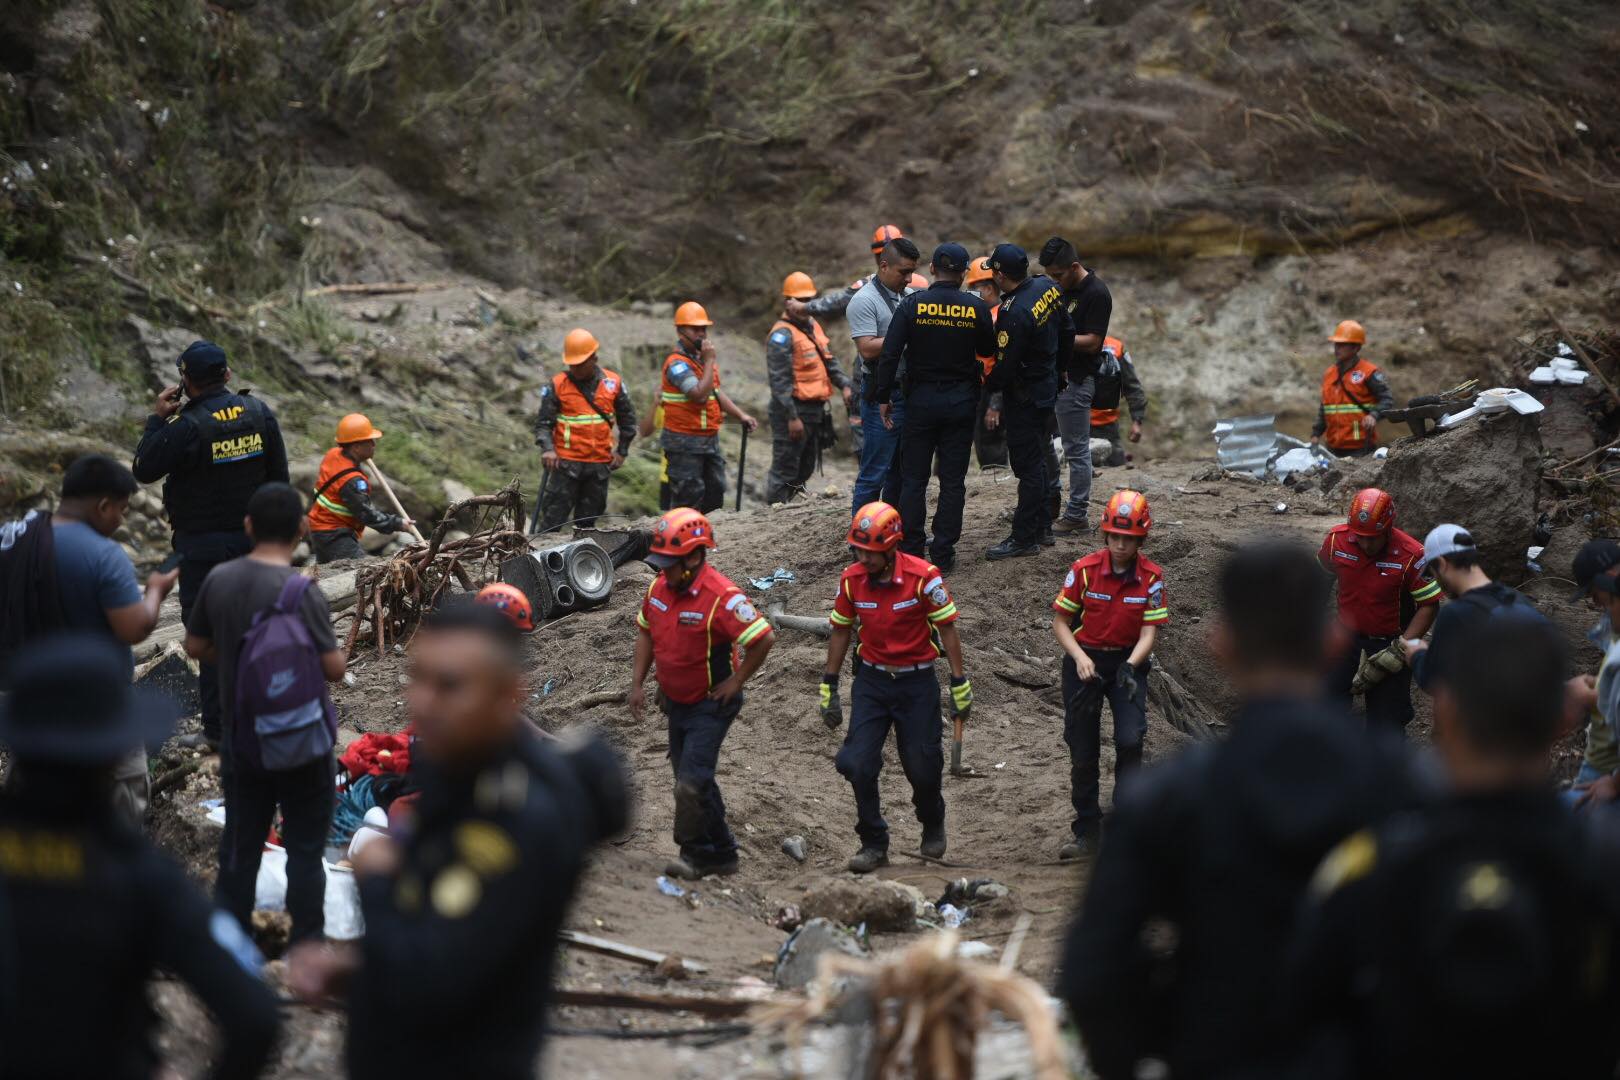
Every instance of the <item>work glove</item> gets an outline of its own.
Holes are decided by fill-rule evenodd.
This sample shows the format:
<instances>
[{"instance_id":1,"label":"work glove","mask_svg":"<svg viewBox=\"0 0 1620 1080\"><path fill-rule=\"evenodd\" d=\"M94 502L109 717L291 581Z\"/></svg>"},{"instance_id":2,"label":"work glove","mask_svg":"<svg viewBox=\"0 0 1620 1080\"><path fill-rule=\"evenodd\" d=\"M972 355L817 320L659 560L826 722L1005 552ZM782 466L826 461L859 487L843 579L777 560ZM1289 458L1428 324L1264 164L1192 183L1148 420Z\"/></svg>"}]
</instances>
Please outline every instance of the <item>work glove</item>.
<instances>
[{"instance_id":1,"label":"work glove","mask_svg":"<svg viewBox=\"0 0 1620 1080\"><path fill-rule=\"evenodd\" d=\"M1406 666L1405 643L1397 637L1390 645L1376 653L1370 654L1363 653L1363 658L1351 685L1352 693L1363 693L1371 687L1380 683Z\"/></svg>"},{"instance_id":2,"label":"work glove","mask_svg":"<svg viewBox=\"0 0 1620 1080\"><path fill-rule=\"evenodd\" d=\"M1127 700L1133 704L1141 705L1143 696L1143 690L1140 678L1133 666L1129 662L1122 663L1117 670L1114 682L1116 688L1125 692Z\"/></svg>"},{"instance_id":3,"label":"work glove","mask_svg":"<svg viewBox=\"0 0 1620 1080\"><path fill-rule=\"evenodd\" d=\"M952 704L952 716L966 721L970 712L973 701L972 687L968 677L964 676L952 676L950 682L950 693Z\"/></svg>"},{"instance_id":4,"label":"work glove","mask_svg":"<svg viewBox=\"0 0 1620 1080\"><path fill-rule=\"evenodd\" d=\"M819 715L828 728L835 730L844 724L841 700L838 691L838 676L834 674L824 675L819 688Z\"/></svg>"}]
</instances>

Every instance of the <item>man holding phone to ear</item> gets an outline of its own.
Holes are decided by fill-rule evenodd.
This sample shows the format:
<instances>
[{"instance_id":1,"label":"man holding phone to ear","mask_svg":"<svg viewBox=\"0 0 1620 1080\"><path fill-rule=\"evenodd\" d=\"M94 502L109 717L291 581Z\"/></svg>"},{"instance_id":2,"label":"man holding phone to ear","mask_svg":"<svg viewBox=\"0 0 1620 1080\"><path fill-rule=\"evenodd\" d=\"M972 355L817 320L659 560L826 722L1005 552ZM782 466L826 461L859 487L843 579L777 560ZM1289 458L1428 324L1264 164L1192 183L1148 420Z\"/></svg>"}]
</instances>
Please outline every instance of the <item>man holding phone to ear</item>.
<instances>
[{"instance_id":1,"label":"man holding phone to ear","mask_svg":"<svg viewBox=\"0 0 1620 1080\"><path fill-rule=\"evenodd\" d=\"M174 550L180 555L178 588L183 620L188 621L204 578L214 566L246 554L253 547L242 526L250 497L264 482L289 482L286 451L276 418L262 401L226 388L231 375L224 350L215 343L198 340L177 358L180 384L166 388L157 398L134 457L133 474L142 484L164 480L163 500L173 531ZM199 664L202 733L181 739L184 744L217 748L220 737L220 703L217 671L212 663Z\"/></svg>"}]
</instances>

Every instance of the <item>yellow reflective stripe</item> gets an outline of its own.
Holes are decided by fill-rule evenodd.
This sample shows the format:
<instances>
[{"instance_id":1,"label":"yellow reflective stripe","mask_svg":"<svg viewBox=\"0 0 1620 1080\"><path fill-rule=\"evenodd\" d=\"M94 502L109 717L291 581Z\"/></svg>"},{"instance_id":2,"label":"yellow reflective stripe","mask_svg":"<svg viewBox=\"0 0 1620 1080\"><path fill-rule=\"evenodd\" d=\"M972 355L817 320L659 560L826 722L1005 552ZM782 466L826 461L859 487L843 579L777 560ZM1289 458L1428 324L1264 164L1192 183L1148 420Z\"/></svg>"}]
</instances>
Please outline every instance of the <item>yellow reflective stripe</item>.
<instances>
[{"instance_id":1,"label":"yellow reflective stripe","mask_svg":"<svg viewBox=\"0 0 1620 1080\"><path fill-rule=\"evenodd\" d=\"M1425 587L1411 591L1412 598L1416 601L1422 601L1437 596L1440 592L1440 588L1437 582L1429 582Z\"/></svg>"},{"instance_id":2,"label":"yellow reflective stripe","mask_svg":"<svg viewBox=\"0 0 1620 1080\"><path fill-rule=\"evenodd\" d=\"M950 602L944 607L928 615L928 620L932 622L938 622L943 621L957 615L957 608L954 602Z\"/></svg>"},{"instance_id":3,"label":"yellow reflective stripe","mask_svg":"<svg viewBox=\"0 0 1620 1080\"><path fill-rule=\"evenodd\" d=\"M1357 413L1365 411L1361 406L1353 404L1341 405L1323 404L1322 408L1324 412L1329 414L1348 413Z\"/></svg>"},{"instance_id":4,"label":"yellow reflective stripe","mask_svg":"<svg viewBox=\"0 0 1620 1080\"><path fill-rule=\"evenodd\" d=\"M739 634L736 640L739 645L746 646L763 634L770 631L770 625L764 617L759 617Z\"/></svg>"},{"instance_id":5,"label":"yellow reflective stripe","mask_svg":"<svg viewBox=\"0 0 1620 1080\"><path fill-rule=\"evenodd\" d=\"M1055 600L1053 606L1071 614L1080 610L1080 605L1070 600L1061 593Z\"/></svg>"},{"instance_id":6,"label":"yellow reflective stripe","mask_svg":"<svg viewBox=\"0 0 1620 1080\"><path fill-rule=\"evenodd\" d=\"M324 493L317 496L317 503L324 508L333 513L339 516L351 519L355 519L355 515L341 504L335 503L328 499Z\"/></svg>"},{"instance_id":7,"label":"yellow reflective stripe","mask_svg":"<svg viewBox=\"0 0 1620 1080\"><path fill-rule=\"evenodd\" d=\"M666 392L661 393L662 400L667 403L678 403L689 402L689 398L684 393L676 392Z\"/></svg>"},{"instance_id":8,"label":"yellow reflective stripe","mask_svg":"<svg viewBox=\"0 0 1620 1080\"><path fill-rule=\"evenodd\" d=\"M1143 622L1157 622L1166 620L1168 617L1168 612L1166 608L1158 608L1145 612L1143 618Z\"/></svg>"},{"instance_id":9,"label":"yellow reflective stripe","mask_svg":"<svg viewBox=\"0 0 1620 1080\"><path fill-rule=\"evenodd\" d=\"M595 414L587 415L560 415L556 418L558 423L575 425L584 424L606 424L610 422L604 417Z\"/></svg>"},{"instance_id":10,"label":"yellow reflective stripe","mask_svg":"<svg viewBox=\"0 0 1620 1080\"><path fill-rule=\"evenodd\" d=\"M639 627L650 630L650 624L643 612L638 611L637 618L636 620Z\"/></svg>"},{"instance_id":11,"label":"yellow reflective stripe","mask_svg":"<svg viewBox=\"0 0 1620 1080\"><path fill-rule=\"evenodd\" d=\"M829 614L829 621L835 625L842 626L848 626L853 625L854 620L842 615L835 610Z\"/></svg>"}]
</instances>

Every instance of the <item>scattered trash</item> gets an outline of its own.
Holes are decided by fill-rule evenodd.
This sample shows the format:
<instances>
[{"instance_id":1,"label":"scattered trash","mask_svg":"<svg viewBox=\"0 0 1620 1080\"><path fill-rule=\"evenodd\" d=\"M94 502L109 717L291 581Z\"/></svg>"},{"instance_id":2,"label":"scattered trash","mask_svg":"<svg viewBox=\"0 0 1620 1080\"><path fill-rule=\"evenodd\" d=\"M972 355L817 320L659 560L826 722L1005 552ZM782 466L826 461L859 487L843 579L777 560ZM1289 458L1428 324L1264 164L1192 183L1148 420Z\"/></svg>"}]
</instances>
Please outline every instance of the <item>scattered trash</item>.
<instances>
[{"instance_id":1,"label":"scattered trash","mask_svg":"<svg viewBox=\"0 0 1620 1080\"><path fill-rule=\"evenodd\" d=\"M998 771L1004 769L1007 763L1005 762L998 762L992 767Z\"/></svg>"},{"instance_id":2,"label":"scattered trash","mask_svg":"<svg viewBox=\"0 0 1620 1080\"><path fill-rule=\"evenodd\" d=\"M1224 472L1257 480L1274 473L1279 479L1291 474L1325 467L1332 460L1324 452L1299 439L1275 431L1275 417L1270 414L1218 420L1212 431L1217 447L1217 465Z\"/></svg>"},{"instance_id":3,"label":"scattered trash","mask_svg":"<svg viewBox=\"0 0 1620 1080\"><path fill-rule=\"evenodd\" d=\"M970 902L983 902L1007 897L1011 890L1005 885L989 878L970 879L963 877L950 882L937 904L941 912L948 906L954 906L965 909Z\"/></svg>"},{"instance_id":4,"label":"scattered trash","mask_svg":"<svg viewBox=\"0 0 1620 1080\"><path fill-rule=\"evenodd\" d=\"M970 912L950 904L940 905L939 912L943 924L946 928L953 929L958 928L970 918Z\"/></svg>"},{"instance_id":5,"label":"scattered trash","mask_svg":"<svg viewBox=\"0 0 1620 1080\"><path fill-rule=\"evenodd\" d=\"M364 813L363 825L355 831L350 839L347 851L347 857L352 862L363 848L378 838L387 835L389 820L386 810L379 806L373 806Z\"/></svg>"},{"instance_id":6,"label":"scattered trash","mask_svg":"<svg viewBox=\"0 0 1620 1080\"><path fill-rule=\"evenodd\" d=\"M1560 342L1558 348L1560 355L1552 360L1546 365L1535 368L1528 377L1531 383L1542 385L1583 385L1591 374L1582 368L1578 361L1572 358L1572 351L1566 343Z\"/></svg>"},{"instance_id":7,"label":"scattered trash","mask_svg":"<svg viewBox=\"0 0 1620 1080\"><path fill-rule=\"evenodd\" d=\"M803 863L806 859L806 843L804 837L795 835L783 839L780 846L781 850L796 862Z\"/></svg>"},{"instance_id":8,"label":"scattered trash","mask_svg":"<svg viewBox=\"0 0 1620 1080\"><path fill-rule=\"evenodd\" d=\"M660 892L667 896L676 897L682 897L686 895L687 890L664 875L656 877L656 884Z\"/></svg>"},{"instance_id":9,"label":"scattered trash","mask_svg":"<svg viewBox=\"0 0 1620 1080\"><path fill-rule=\"evenodd\" d=\"M783 904L777 911L770 920L771 925L779 929L790 932L798 928L804 921L799 907L794 904Z\"/></svg>"},{"instance_id":10,"label":"scattered trash","mask_svg":"<svg viewBox=\"0 0 1620 1080\"><path fill-rule=\"evenodd\" d=\"M1373 457L1377 460L1383 460L1388 457L1389 449L1387 446L1383 446L1374 451Z\"/></svg>"},{"instance_id":11,"label":"scattered trash","mask_svg":"<svg viewBox=\"0 0 1620 1080\"><path fill-rule=\"evenodd\" d=\"M324 905L325 933L327 938L341 941L356 940L364 934L364 921L360 908L358 891L352 870L323 860L326 882ZM286 852L282 847L268 843L262 856L255 888L255 909L263 911L284 911L287 887Z\"/></svg>"},{"instance_id":12,"label":"scattered trash","mask_svg":"<svg viewBox=\"0 0 1620 1080\"><path fill-rule=\"evenodd\" d=\"M964 941L957 946L956 956L961 959L989 959L996 955L996 948L982 941Z\"/></svg>"},{"instance_id":13,"label":"scattered trash","mask_svg":"<svg viewBox=\"0 0 1620 1080\"><path fill-rule=\"evenodd\" d=\"M797 580L795 573L783 567L778 567L775 571L763 577L750 579L750 584L761 590L767 590L778 584L794 584Z\"/></svg>"},{"instance_id":14,"label":"scattered trash","mask_svg":"<svg viewBox=\"0 0 1620 1080\"><path fill-rule=\"evenodd\" d=\"M1314 451L1310 448L1300 448L1296 447L1281 454L1272 464L1272 470L1279 479L1285 479L1296 474L1326 470L1329 466L1331 460L1319 451Z\"/></svg>"},{"instance_id":15,"label":"scattered trash","mask_svg":"<svg viewBox=\"0 0 1620 1080\"><path fill-rule=\"evenodd\" d=\"M1286 514L1290 506L1285 502L1278 502L1274 504L1272 509L1274 514Z\"/></svg>"}]
</instances>

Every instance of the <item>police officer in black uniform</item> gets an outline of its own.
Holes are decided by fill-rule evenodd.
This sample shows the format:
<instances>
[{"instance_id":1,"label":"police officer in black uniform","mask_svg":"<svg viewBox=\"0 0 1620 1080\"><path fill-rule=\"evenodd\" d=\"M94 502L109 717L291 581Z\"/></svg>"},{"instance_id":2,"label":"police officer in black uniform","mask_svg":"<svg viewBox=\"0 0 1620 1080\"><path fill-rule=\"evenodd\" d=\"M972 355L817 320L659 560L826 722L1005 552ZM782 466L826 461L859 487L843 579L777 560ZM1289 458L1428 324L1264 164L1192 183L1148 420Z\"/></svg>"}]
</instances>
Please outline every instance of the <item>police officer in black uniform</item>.
<instances>
[{"instance_id":1,"label":"police officer in black uniform","mask_svg":"<svg viewBox=\"0 0 1620 1080\"><path fill-rule=\"evenodd\" d=\"M901 549L919 557L924 554L927 487L937 453L940 489L928 559L944 572L953 567L965 500L965 477L971 454L982 375L979 356L990 356L995 347L995 333L990 306L978 296L961 290L970 255L962 245L948 242L936 248L931 262L933 285L902 298L890 322L868 400L878 404L886 422L889 402L901 364L905 365L906 418L901 444L902 485L899 506L905 531Z\"/></svg>"},{"instance_id":2,"label":"police officer in black uniform","mask_svg":"<svg viewBox=\"0 0 1620 1080\"><path fill-rule=\"evenodd\" d=\"M157 398L131 466L135 477L144 484L164 479L163 498L173 533L174 551L180 556L179 597L183 619L187 619L204 578L214 566L247 553L253 547L242 527L248 500L263 482L289 482L287 455L276 417L262 401L227 389L230 372L224 350L210 341L195 341L178 359L181 384L165 389ZM190 742L218 746L221 721L217 673L213 663L198 664L203 736Z\"/></svg>"},{"instance_id":3,"label":"police officer in black uniform","mask_svg":"<svg viewBox=\"0 0 1620 1080\"><path fill-rule=\"evenodd\" d=\"M405 840L375 839L354 857L367 933L359 947L300 944L289 959L289 982L294 991L315 1002L330 1001L349 986L348 1075L359 1080L394 1080L406 1076L464 1076L501 1080L532 1077L539 1052L559 932L591 848L627 824L627 777L618 756L597 736L545 738L525 721L522 639L509 617L490 606L459 602L431 614L411 644L410 716L418 736L411 761L424 789Z\"/></svg>"},{"instance_id":4,"label":"police officer in black uniform","mask_svg":"<svg viewBox=\"0 0 1620 1080\"><path fill-rule=\"evenodd\" d=\"M1612 813L1577 814L1562 805L1548 777L1549 754L1562 729L1567 655L1553 626L1522 603L1458 627L1458 647L1435 681L1433 742L1450 787L1446 796L1351 835L1329 854L1318 869L1294 954L1286 997L1297 1012L1289 1020L1315 1033L1304 1075L1393 1078L1464 1076L1489 1080L1534 1076L1612 1080L1620 1054L1620 830Z\"/></svg>"},{"instance_id":5,"label":"police officer in black uniform","mask_svg":"<svg viewBox=\"0 0 1620 1080\"><path fill-rule=\"evenodd\" d=\"M1006 433L1010 463L1018 481L1018 496L1011 535L985 553L990 561L1037 554L1053 522L1047 502L1048 435L1058 388L1058 370L1067 363L1073 348L1073 328L1061 304L1061 290L1053 280L1043 275L1028 276L1028 255L1017 245L1002 243L995 248L988 262L1003 298L996 320L996 363L985 385L1003 394L1002 424Z\"/></svg>"},{"instance_id":6,"label":"police officer in black uniform","mask_svg":"<svg viewBox=\"0 0 1620 1080\"><path fill-rule=\"evenodd\" d=\"M171 699L129 684L128 659L102 635L72 634L41 639L15 654L13 693L0 706L0 740L10 752L12 773L0 798L0 1077L91 1077L127 1080L152 1078L159 1059L154 1041L157 1018L148 1000L148 986L160 968L184 980L209 1009L222 1036L211 1076L237 1078L257 1077L272 1049L279 1024L276 997L257 976L262 960L234 919L214 909L182 870L114 812L113 767L136 746L161 744L180 711Z\"/></svg>"}]
</instances>

